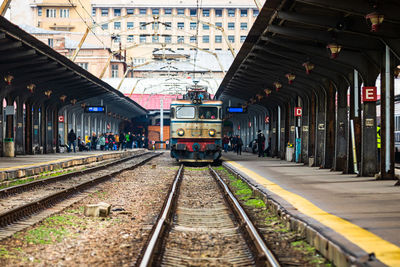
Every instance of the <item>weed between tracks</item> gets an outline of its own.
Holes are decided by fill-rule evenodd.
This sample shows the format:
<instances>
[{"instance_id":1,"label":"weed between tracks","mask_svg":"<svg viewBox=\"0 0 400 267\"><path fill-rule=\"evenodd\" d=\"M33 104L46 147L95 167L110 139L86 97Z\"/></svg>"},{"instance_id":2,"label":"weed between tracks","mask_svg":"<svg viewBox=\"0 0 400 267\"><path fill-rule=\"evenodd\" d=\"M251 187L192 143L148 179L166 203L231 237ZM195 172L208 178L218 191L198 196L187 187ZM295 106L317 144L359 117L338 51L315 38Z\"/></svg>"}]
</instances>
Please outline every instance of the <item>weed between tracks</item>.
<instances>
[{"instance_id":1,"label":"weed between tracks","mask_svg":"<svg viewBox=\"0 0 400 267\"><path fill-rule=\"evenodd\" d=\"M245 208L252 220L263 235L267 243L267 244L277 257L283 266L290 265L324 266L329 267L333 265L317 252L315 248L311 246L299 235L289 229L285 222L275 215L272 211L268 210L264 201L255 195L250 187L245 182L238 178L223 167L219 166L214 168L228 183L230 188Z\"/></svg>"}]
</instances>

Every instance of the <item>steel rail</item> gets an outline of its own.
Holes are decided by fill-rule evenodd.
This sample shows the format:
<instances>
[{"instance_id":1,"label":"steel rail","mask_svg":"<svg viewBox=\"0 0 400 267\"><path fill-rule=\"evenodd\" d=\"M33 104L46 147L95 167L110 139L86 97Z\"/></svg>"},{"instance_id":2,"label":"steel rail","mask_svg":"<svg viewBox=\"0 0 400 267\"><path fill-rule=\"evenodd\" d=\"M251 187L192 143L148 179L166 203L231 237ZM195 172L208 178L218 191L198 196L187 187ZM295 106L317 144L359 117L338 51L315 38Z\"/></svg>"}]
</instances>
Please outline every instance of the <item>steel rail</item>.
<instances>
[{"instance_id":1,"label":"steel rail","mask_svg":"<svg viewBox=\"0 0 400 267\"><path fill-rule=\"evenodd\" d=\"M177 197L178 188L178 184L183 175L184 169L183 163L179 169L172 185L167 199L163 207L161 215L159 218L157 223L153 229L150 240L148 242L142 258L139 265L141 267L152 266L154 258L154 253L156 249L160 244L161 240L161 236L165 233L165 231L167 224L167 218L169 218L172 211L173 204Z\"/></svg>"},{"instance_id":2,"label":"steel rail","mask_svg":"<svg viewBox=\"0 0 400 267\"><path fill-rule=\"evenodd\" d=\"M27 191L35 187L39 186L43 186L52 183L64 180L77 175L83 175L87 174L104 169L123 162L139 157L149 154L151 152L147 152L137 155L129 156L125 158L120 159L98 166L79 171L76 171L69 173L43 179L37 180L23 184L9 187L0 190L0 199L5 198L10 195L19 193Z\"/></svg>"},{"instance_id":3,"label":"steel rail","mask_svg":"<svg viewBox=\"0 0 400 267\"><path fill-rule=\"evenodd\" d=\"M132 166L126 168L120 169L112 173L104 175L71 187L55 193L33 202L24 205L0 214L0 227L4 227L15 222L31 215L49 207L67 198L72 195L88 188L96 185L104 181L109 179L118 174L124 171L134 169L140 166L149 161L155 157L161 155L161 153L157 153Z\"/></svg>"},{"instance_id":4,"label":"steel rail","mask_svg":"<svg viewBox=\"0 0 400 267\"><path fill-rule=\"evenodd\" d=\"M273 254L269 249L257 231L256 228L251 221L244 210L227 185L213 168L209 164L209 168L212 175L217 181L220 186L223 190L226 196L228 196L228 201L236 212L239 217L244 225L244 228L253 241L258 253L258 260L261 260L265 259L267 266L276 267L281 266Z\"/></svg>"}]
</instances>

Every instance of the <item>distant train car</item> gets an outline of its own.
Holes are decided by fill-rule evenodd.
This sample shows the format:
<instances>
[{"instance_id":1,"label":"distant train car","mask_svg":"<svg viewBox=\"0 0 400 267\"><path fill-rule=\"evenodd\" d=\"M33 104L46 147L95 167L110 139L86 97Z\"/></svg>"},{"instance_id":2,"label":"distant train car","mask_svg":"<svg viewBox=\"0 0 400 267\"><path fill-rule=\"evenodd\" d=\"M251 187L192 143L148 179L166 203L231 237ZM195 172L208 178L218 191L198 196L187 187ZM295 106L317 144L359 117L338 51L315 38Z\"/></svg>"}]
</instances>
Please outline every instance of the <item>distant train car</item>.
<instances>
[{"instance_id":1,"label":"distant train car","mask_svg":"<svg viewBox=\"0 0 400 267\"><path fill-rule=\"evenodd\" d=\"M171 103L171 110L170 115L171 119L170 130L171 156L180 162L214 162L218 161L221 155L222 145L222 102L211 100L209 95L204 88L197 87L190 90L183 100L176 100Z\"/></svg>"}]
</instances>

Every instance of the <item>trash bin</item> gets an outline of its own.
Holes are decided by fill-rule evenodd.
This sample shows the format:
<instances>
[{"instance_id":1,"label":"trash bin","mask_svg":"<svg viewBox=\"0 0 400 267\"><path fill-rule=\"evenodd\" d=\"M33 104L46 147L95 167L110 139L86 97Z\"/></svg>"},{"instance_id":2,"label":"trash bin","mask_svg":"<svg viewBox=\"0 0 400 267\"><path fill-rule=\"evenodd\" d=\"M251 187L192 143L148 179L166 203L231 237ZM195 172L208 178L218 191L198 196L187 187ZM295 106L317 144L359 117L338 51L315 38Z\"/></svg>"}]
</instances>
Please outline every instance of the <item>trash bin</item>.
<instances>
[{"instance_id":1,"label":"trash bin","mask_svg":"<svg viewBox=\"0 0 400 267\"><path fill-rule=\"evenodd\" d=\"M14 157L15 155L15 149L14 142L13 138L5 138L4 141L4 157Z\"/></svg>"}]
</instances>

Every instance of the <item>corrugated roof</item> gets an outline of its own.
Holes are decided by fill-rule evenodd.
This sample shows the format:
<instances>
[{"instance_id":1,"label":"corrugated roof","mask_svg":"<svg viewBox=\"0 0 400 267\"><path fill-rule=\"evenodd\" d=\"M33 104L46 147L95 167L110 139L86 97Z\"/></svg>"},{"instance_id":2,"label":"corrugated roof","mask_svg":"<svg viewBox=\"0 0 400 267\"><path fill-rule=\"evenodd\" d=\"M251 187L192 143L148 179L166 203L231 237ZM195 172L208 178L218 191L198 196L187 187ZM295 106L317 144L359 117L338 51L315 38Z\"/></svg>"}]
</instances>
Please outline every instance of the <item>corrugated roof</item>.
<instances>
[{"instance_id":1,"label":"corrugated roof","mask_svg":"<svg viewBox=\"0 0 400 267\"><path fill-rule=\"evenodd\" d=\"M32 26L24 24L19 24L18 27L27 32L31 34L60 34L65 32L59 31L48 30Z\"/></svg>"}]
</instances>

